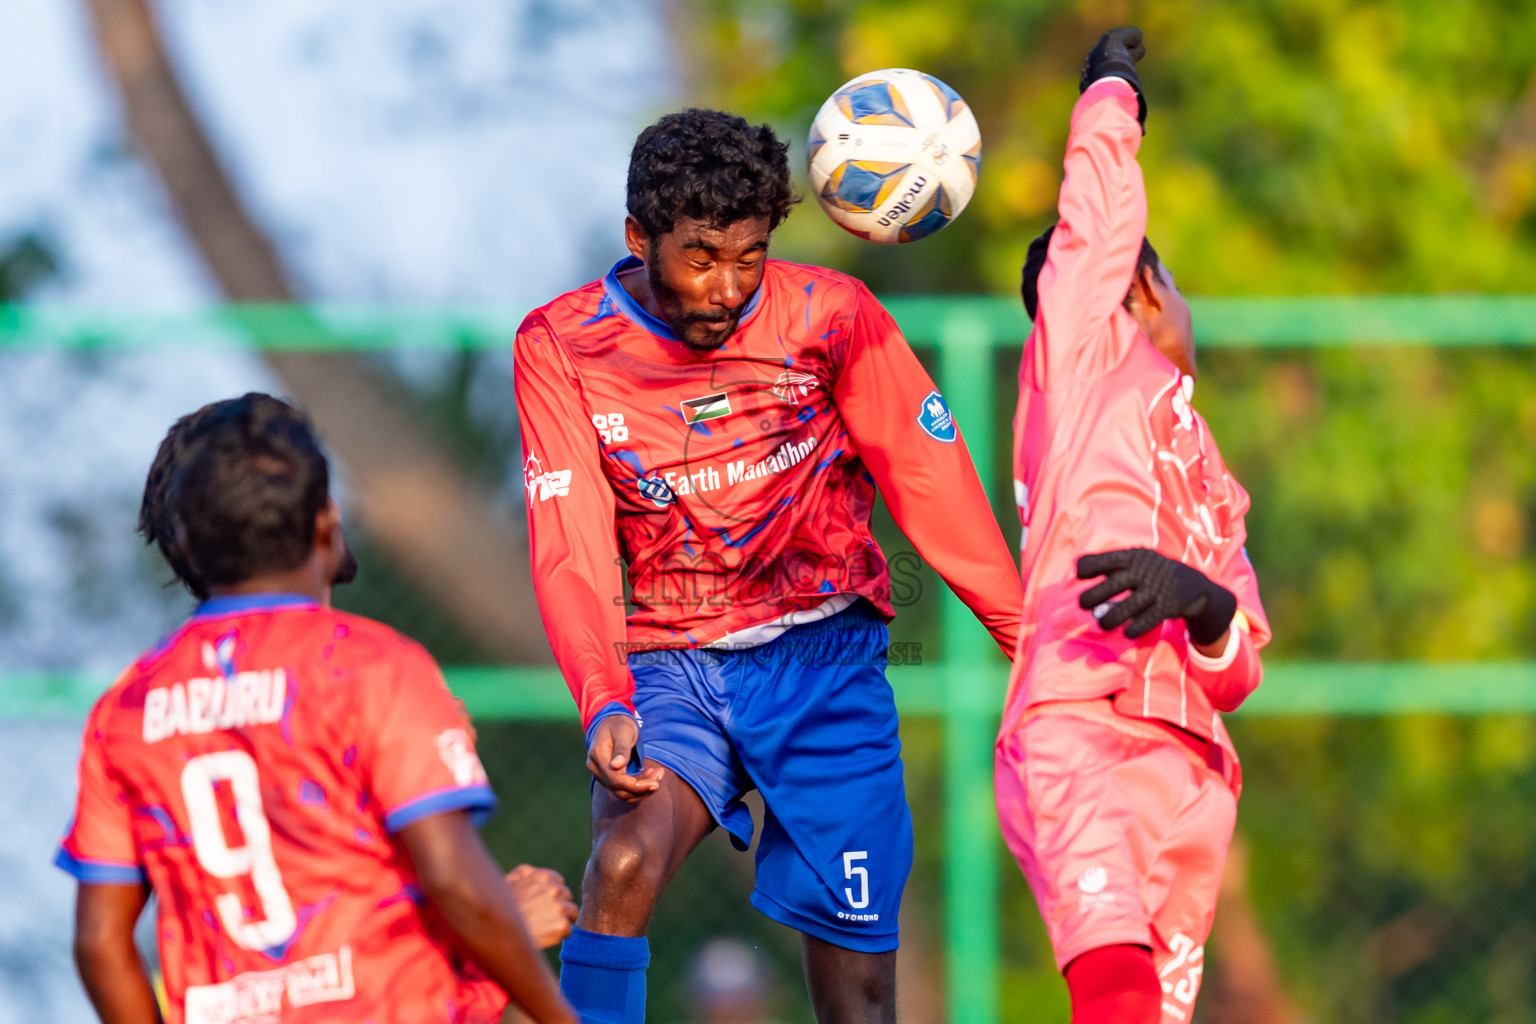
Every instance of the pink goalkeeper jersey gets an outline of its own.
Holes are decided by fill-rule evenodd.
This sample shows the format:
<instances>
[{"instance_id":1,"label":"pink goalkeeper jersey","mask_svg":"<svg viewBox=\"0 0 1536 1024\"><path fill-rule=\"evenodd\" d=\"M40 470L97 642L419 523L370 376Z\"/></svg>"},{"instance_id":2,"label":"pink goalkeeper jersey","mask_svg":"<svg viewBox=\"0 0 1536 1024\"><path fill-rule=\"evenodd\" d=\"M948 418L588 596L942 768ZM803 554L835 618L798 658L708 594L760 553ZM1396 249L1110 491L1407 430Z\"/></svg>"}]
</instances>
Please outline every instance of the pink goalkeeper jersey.
<instances>
[{"instance_id":1,"label":"pink goalkeeper jersey","mask_svg":"<svg viewBox=\"0 0 1536 1024\"><path fill-rule=\"evenodd\" d=\"M1035 703L1112 696L1120 713L1168 722L1232 750L1218 712L1234 710L1261 680L1258 650L1271 638L1253 570L1244 552L1247 494L1226 469L1204 419L1190 404L1193 385L1154 346L1123 307L1147 224L1146 196L1136 156L1141 140L1136 95L1128 83L1111 77L1085 91L1073 111L1059 202L1059 218L1039 280L1037 317L1021 365L1014 448L1017 497L1025 530L1022 559L1026 599L1003 725L1006 734ZM1077 600L1091 583L1076 579L1076 559L1082 554L1145 546L1197 568L1236 594L1240 611L1224 655L1207 659L1191 648L1184 621L1175 618L1134 642L1121 629L1105 632Z\"/></svg>"},{"instance_id":2,"label":"pink goalkeeper jersey","mask_svg":"<svg viewBox=\"0 0 1536 1024\"><path fill-rule=\"evenodd\" d=\"M547 635L586 725L613 709L634 712L626 646L761 642L802 617L829 614L863 598L891 617L891 577L870 525L877 487L896 522L924 558L982 620L1004 651L1014 650L1023 591L954 417L890 316L860 281L834 271L770 260L735 332L718 351L693 352L629 296L621 278L641 267L632 257L618 263L606 277L558 298L527 317L516 339L516 393L523 440L534 582ZM626 619L621 575L627 570L634 610Z\"/></svg>"}]
</instances>

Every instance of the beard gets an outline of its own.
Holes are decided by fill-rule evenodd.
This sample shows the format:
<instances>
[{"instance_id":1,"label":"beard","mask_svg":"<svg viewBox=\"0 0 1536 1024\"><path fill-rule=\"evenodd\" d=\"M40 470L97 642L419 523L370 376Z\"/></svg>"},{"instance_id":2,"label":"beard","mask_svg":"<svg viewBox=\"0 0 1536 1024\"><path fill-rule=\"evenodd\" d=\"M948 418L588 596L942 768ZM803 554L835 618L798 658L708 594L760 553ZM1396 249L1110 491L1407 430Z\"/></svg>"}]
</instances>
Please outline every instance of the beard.
<instances>
[{"instance_id":1,"label":"beard","mask_svg":"<svg viewBox=\"0 0 1536 1024\"><path fill-rule=\"evenodd\" d=\"M649 286L665 321L676 337L691 349L702 352L712 351L721 347L734 333L746 303L732 309L689 312L679 293L668 284L656 268L654 260L646 267Z\"/></svg>"},{"instance_id":2,"label":"beard","mask_svg":"<svg viewBox=\"0 0 1536 1024\"><path fill-rule=\"evenodd\" d=\"M333 574L331 581L332 585L342 585L354 582L359 572L359 563L343 534L342 541L343 548L342 559Z\"/></svg>"}]
</instances>

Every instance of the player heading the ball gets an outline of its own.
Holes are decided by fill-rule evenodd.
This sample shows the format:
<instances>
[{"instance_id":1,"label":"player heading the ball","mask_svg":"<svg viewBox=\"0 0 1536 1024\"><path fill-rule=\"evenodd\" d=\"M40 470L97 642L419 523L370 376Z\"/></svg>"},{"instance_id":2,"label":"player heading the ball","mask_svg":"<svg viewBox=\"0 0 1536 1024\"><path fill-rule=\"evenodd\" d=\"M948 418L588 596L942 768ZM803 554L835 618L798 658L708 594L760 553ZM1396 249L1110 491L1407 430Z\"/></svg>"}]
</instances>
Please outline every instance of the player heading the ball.
<instances>
[{"instance_id":1,"label":"player heading the ball","mask_svg":"<svg viewBox=\"0 0 1536 1024\"><path fill-rule=\"evenodd\" d=\"M661 892L688 854L718 824L745 850L755 827L742 796L756 787L766 803L753 906L804 935L811 1000L821 1021L893 1021L898 906L913 854L895 706L884 672L892 607L890 573L869 525L877 488L905 535L1011 654L1023 590L953 415L894 323L862 283L834 271L769 259L770 235L793 205L786 147L770 129L722 112L692 109L666 116L640 133L628 169L626 255L604 278L558 298L527 317L516 338L516 391L525 458L533 575L544 624L587 731L594 837L577 928L563 946L562 988L585 1021L642 1023L648 924ZM634 612L625 615L625 568Z\"/></svg>"},{"instance_id":2,"label":"player heading the ball","mask_svg":"<svg viewBox=\"0 0 1536 1024\"><path fill-rule=\"evenodd\" d=\"M1219 712L1234 710L1261 681L1260 648L1271 638L1253 570L1243 549L1249 496L1225 468L1209 428L1191 403L1197 367L1189 309L1146 237L1147 205L1138 155L1146 109L1135 67L1145 50L1138 29L1116 29L1103 37L1084 63L1067 143L1057 222L1031 244L1023 274L1023 300L1035 326L1023 352L1015 430L1016 488L1025 534L1022 563L1026 586L1022 631L997 747L996 794L1002 829L1035 895L1071 993L1074 1024L1188 1024L1195 999L1241 783L1239 764Z\"/></svg>"},{"instance_id":3,"label":"player heading the ball","mask_svg":"<svg viewBox=\"0 0 1536 1024\"><path fill-rule=\"evenodd\" d=\"M55 861L79 880L74 951L85 987L105 1024L151 1024L161 1017L133 941L134 925L153 891L168 1024L246 1024L395 1021L489 1024L500 1019L509 997L538 1024L573 1024L575 1019L529 933L548 946L565 936L576 910L558 874L522 866L504 881L471 822L495 806L469 723L428 653L384 625L329 608L331 588L356 574L330 490L328 463L303 415L270 395L250 394L207 406L177 422L162 444L147 480L140 525L201 603L190 620L132 664L96 704L85 728L76 816Z\"/></svg>"}]
</instances>

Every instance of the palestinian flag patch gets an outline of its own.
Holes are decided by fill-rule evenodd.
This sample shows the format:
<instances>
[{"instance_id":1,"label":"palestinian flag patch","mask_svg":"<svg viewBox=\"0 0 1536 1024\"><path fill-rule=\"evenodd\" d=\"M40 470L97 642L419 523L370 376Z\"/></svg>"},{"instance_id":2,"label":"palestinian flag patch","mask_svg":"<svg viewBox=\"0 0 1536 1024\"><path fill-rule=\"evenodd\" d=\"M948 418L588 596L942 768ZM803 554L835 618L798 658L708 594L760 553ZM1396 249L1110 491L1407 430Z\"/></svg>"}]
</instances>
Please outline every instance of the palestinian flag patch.
<instances>
[{"instance_id":1,"label":"palestinian flag patch","mask_svg":"<svg viewBox=\"0 0 1536 1024\"><path fill-rule=\"evenodd\" d=\"M686 423L692 424L729 415L732 411L727 393L718 393L683 401Z\"/></svg>"}]
</instances>

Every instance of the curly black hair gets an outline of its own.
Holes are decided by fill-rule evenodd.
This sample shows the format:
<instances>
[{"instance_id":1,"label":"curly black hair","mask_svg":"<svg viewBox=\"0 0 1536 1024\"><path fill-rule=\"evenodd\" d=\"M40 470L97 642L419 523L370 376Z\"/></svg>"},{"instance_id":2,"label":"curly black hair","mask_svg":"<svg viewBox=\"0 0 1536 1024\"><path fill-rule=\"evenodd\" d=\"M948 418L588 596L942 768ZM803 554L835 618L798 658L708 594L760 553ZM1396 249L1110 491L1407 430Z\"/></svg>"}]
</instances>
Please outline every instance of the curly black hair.
<instances>
[{"instance_id":1,"label":"curly black hair","mask_svg":"<svg viewBox=\"0 0 1536 1024\"><path fill-rule=\"evenodd\" d=\"M176 576L199 601L210 597L207 585L193 567L182 546L178 519L173 504L174 477L187 443L187 437L217 405L209 405L181 417L173 424L160 445L148 473L138 519L138 530L148 544L155 544Z\"/></svg>"},{"instance_id":2,"label":"curly black hair","mask_svg":"<svg viewBox=\"0 0 1536 1024\"><path fill-rule=\"evenodd\" d=\"M1032 322L1035 318L1038 305L1038 278L1046 258L1049 242L1057 226L1054 222L1030 243L1022 272L1021 293L1026 312ZM1144 236L1131 282L1128 286L1125 301L1129 302L1131 286L1144 268L1149 268L1156 272L1160 265L1159 257L1152 245Z\"/></svg>"},{"instance_id":3,"label":"curly black hair","mask_svg":"<svg viewBox=\"0 0 1536 1024\"><path fill-rule=\"evenodd\" d=\"M329 464L306 417L291 405L269 395L253 392L235 399L212 403L176 421L162 442L148 474L139 517L140 533L157 545L178 578L199 599L207 598L210 587L236 583L261 573L289 569L303 563L310 553L317 516L329 500Z\"/></svg>"},{"instance_id":4,"label":"curly black hair","mask_svg":"<svg viewBox=\"0 0 1536 1024\"><path fill-rule=\"evenodd\" d=\"M789 145L779 140L769 125L752 126L743 118L719 111L691 108L665 116L641 132L632 151L627 184L627 208L652 240L671 231L680 218L696 218L718 228L746 218L767 216L771 231L783 221L798 198L793 192L787 156Z\"/></svg>"}]
</instances>

